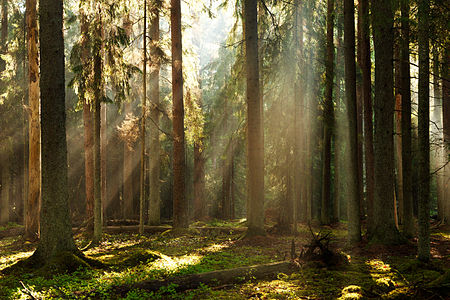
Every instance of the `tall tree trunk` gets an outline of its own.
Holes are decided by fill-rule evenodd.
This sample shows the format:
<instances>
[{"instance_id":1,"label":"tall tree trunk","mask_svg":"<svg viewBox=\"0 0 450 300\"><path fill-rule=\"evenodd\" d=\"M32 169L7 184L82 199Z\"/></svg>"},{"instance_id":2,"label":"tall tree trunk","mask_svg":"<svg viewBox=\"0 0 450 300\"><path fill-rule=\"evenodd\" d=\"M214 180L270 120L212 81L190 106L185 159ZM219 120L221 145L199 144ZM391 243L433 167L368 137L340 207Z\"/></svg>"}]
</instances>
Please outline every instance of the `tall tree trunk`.
<instances>
[{"instance_id":1,"label":"tall tree trunk","mask_svg":"<svg viewBox=\"0 0 450 300\"><path fill-rule=\"evenodd\" d=\"M251 0L244 0L244 20L243 28L245 40L246 89L247 109L247 145L248 185L247 213L248 227L247 235L259 235L265 233L264 226L264 147L263 143L262 118L259 78L258 36L257 21L257 1Z\"/></svg>"},{"instance_id":2,"label":"tall tree trunk","mask_svg":"<svg viewBox=\"0 0 450 300\"><path fill-rule=\"evenodd\" d=\"M359 5L361 20L361 64L360 64L362 72L362 92L364 112L364 140L365 162L366 188L367 221L367 228L369 235L373 228L373 210L374 188L374 167L373 132L373 117L372 102L371 79L370 39L369 0L360 0L360 5Z\"/></svg>"},{"instance_id":3,"label":"tall tree trunk","mask_svg":"<svg viewBox=\"0 0 450 300\"><path fill-rule=\"evenodd\" d=\"M445 48L442 67L442 75L443 79L442 90L442 112L443 110L442 118L443 122L444 144L444 154L446 166L444 169L444 181L443 185L444 191L444 201L445 205L444 212L444 221L446 224L450 224L450 167L449 163L450 157L450 76L449 72L450 64L450 45L447 43Z\"/></svg>"},{"instance_id":4,"label":"tall tree trunk","mask_svg":"<svg viewBox=\"0 0 450 300\"><path fill-rule=\"evenodd\" d=\"M106 210L108 206L108 202L107 183L107 148L108 142L107 129L106 131L107 125L107 104L102 102L101 109L101 121L100 144L100 148L101 154L100 154L101 186L101 202L102 204L101 215L102 225L105 218Z\"/></svg>"},{"instance_id":5,"label":"tall tree trunk","mask_svg":"<svg viewBox=\"0 0 450 300\"><path fill-rule=\"evenodd\" d=\"M402 120L401 106L402 102L401 95L401 79L400 54L400 31L396 28L394 38L394 83L395 105L395 111L394 115L395 125L395 140L394 138L395 154L396 184L395 197L396 201L394 202L395 208L398 208L398 213L396 214L398 222L398 224L403 224L403 206L404 201L403 196L403 179L402 156Z\"/></svg>"},{"instance_id":6,"label":"tall tree trunk","mask_svg":"<svg viewBox=\"0 0 450 300\"><path fill-rule=\"evenodd\" d=\"M171 0L171 29L172 51L172 83L173 105L173 136L174 140L173 159L173 223L175 228L187 228L189 223L188 208L188 204L185 198L185 175L186 171L185 160L185 145L184 122L183 87L182 64L182 43L181 20L181 11L180 0Z\"/></svg>"},{"instance_id":7,"label":"tall tree trunk","mask_svg":"<svg viewBox=\"0 0 450 300\"><path fill-rule=\"evenodd\" d=\"M344 40L345 62L345 86L347 105L347 109L349 128L349 148L350 152L349 167L349 173L347 177L346 189L348 194L348 240L352 243L359 242L361 238L360 217L360 203L358 171L358 140L357 123L358 119L357 112L356 85L355 41L354 7L353 0L344 0Z\"/></svg>"},{"instance_id":8,"label":"tall tree trunk","mask_svg":"<svg viewBox=\"0 0 450 300\"><path fill-rule=\"evenodd\" d=\"M149 181L150 191L149 200L148 221L149 225L160 225L160 159L160 142L159 138L160 110L159 112L160 100L159 78L160 68L160 59L158 55L159 39L159 7L154 3L151 16L150 35L151 40L150 49L151 60L150 79L150 99L151 103L150 112L150 116L151 120L150 129L149 169L150 173Z\"/></svg>"},{"instance_id":9,"label":"tall tree trunk","mask_svg":"<svg viewBox=\"0 0 450 300\"><path fill-rule=\"evenodd\" d=\"M140 138L141 140L140 181L140 189L139 222L139 233L143 235L144 229L144 210L146 198L146 191L145 187L146 179L146 172L145 168L146 156L145 151L146 153L146 129L145 125L146 121L147 83L147 0L144 0L144 21L143 44L143 64L142 95L142 109Z\"/></svg>"},{"instance_id":10,"label":"tall tree trunk","mask_svg":"<svg viewBox=\"0 0 450 300\"><path fill-rule=\"evenodd\" d=\"M412 187L412 157L411 150L412 146L411 133L411 102L410 79L410 70L409 45L410 41L409 36L409 0L401 0L401 25L402 29L401 50L401 80L402 120L402 149L403 189L403 234L407 237L413 236L415 231L414 226L413 206Z\"/></svg>"},{"instance_id":11,"label":"tall tree trunk","mask_svg":"<svg viewBox=\"0 0 450 300\"><path fill-rule=\"evenodd\" d=\"M324 107L323 115L324 119L323 154L323 162L322 195L321 218L321 224L330 224L331 185L331 141L334 119L334 112L332 94L333 88L334 66L334 46L333 42L334 22L334 0L327 0L327 31L326 54L326 70L325 79L326 81Z\"/></svg>"},{"instance_id":12,"label":"tall tree trunk","mask_svg":"<svg viewBox=\"0 0 450 300\"><path fill-rule=\"evenodd\" d=\"M98 12L97 12L94 37L93 55L94 73L93 77L94 95L94 151L93 149L94 157L94 234L93 238L94 242L99 242L102 235L102 206L101 199L102 201L101 176L101 143L100 139L101 127L101 102L103 94L102 75L102 20L100 7L98 7Z\"/></svg>"},{"instance_id":13,"label":"tall tree trunk","mask_svg":"<svg viewBox=\"0 0 450 300\"><path fill-rule=\"evenodd\" d=\"M419 56L419 77L418 122L419 149L418 160L418 171L420 175L419 184L419 195L418 222L419 226L418 243L418 259L424 261L429 261L430 257L430 232L429 228L430 216L430 161L429 123L430 121L429 112L429 28L429 17L430 3L426 0L419 0L418 5L418 34Z\"/></svg>"},{"instance_id":14,"label":"tall tree trunk","mask_svg":"<svg viewBox=\"0 0 450 300\"><path fill-rule=\"evenodd\" d=\"M26 7L27 37L28 42L27 45L29 61L28 68L28 101L30 109L29 128L29 173L28 175L29 181L28 185L29 189L27 207L27 213L25 221L25 238L29 240L37 240L39 236L39 212L41 181L40 140L40 117L39 110L40 106L39 83L39 60L37 44L38 40L37 15L37 4L36 0L26 0Z\"/></svg>"},{"instance_id":15,"label":"tall tree trunk","mask_svg":"<svg viewBox=\"0 0 450 300\"><path fill-rule=\"evenodd\" d=\"M440 61L439 48L437 42L433 46L433 100L434 98L433 105L434 109L432 119L436 127L432 126L433 139L439 143L442 137L440 132L440 128L442 128L442 99L440 85ZM437 205L438 220L443 220L443 210L444 206L443 197L443 174L442 169L435 173L436 183ZM440 144L435 147L432 157L433 169L437 170L442 167L443 159L443 148Z\"/></svg>"},{"instance_id":16,"label":"tall tree trunk","mask_svg":"<svg viewBox=\"0 0 450 300\"><path fill-rule=\"evenodd\" d=\"M72 229L68 199L67 150L65 118L65 73L63 27L63 2L59 0L40 0L39 4L40 14L40 54L41 60L40 75L41 112L42 170L42 203L40 213L40 240L36 251L33 256L40 262L44 263L53 257L65 251L76 252L76 247L72 237Z\"/></svg>"},{"instance_id":17,"label":"tall tree trunk","mask_svg":"<svg viewBox=\"0 0 450 300\"><path fill-rule=\"evenodd\" d=\"M374 171L375 186L374 193L374 209L373 213L374 219L372 239L375 243L390 244L397 243L399 239L398 231L395 225L394 212L394 172L393 168L394 162L393 131L394 100L393 95L393 22L392 0L378 0L372 2L372 24L374 40L375 56L375 73L374 126L375 130L374 139L374 154L375 158Z\"/></svg>"},{"instance_id":18,"label":"tall tree trunk","mask_svg":"<svg viewBox=\"0 0 450 300\"><path fill-rule=\"evenodd\" d=\"M80 86L80 98L83 99L83 111L84 133L84 145L85 167L85 182L86 204L86 217L89 221L89 226L90 230L93 230L94 202L94 168L93 149L94 139L93 135L94 131L93 124L93 109L91 109L91 104L87 96L87 89L86 82L89 70L85 69L83 71L83 79ZM81 56L81 61L85 67L89 62L89 23L84 10L80 12L81 16L80 22L82 39L81 44L82 51Z\"/></svg>"}]
</instances>

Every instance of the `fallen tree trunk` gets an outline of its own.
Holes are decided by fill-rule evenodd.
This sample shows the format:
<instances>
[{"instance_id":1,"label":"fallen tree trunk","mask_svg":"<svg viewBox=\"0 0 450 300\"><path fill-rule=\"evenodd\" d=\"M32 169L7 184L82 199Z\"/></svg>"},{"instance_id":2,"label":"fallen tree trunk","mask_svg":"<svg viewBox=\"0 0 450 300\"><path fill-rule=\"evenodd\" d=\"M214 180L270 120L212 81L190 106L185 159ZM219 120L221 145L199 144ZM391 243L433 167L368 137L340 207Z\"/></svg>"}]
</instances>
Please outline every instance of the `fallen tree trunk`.
<instances>
[{"instance_id":1,"label":"fallen tree trunk","mask_svg":"<svg viewBox=\"0 0 450 300\"><path fill-rule=\"evenodd\" d=\"M229 269L187 275L169 278L165 280L151 280L140 282L130 285L123 285L112 287L116 292L124 296L130 289L139 289L147 291L157 291L162 287L170 285L178 292L198 288L202 284L211 286L237 283L241 283L251 279L262 279L273 278L281 273L288 274L295 272L298 268L296 264L290 261L285 261L279 262Z\"/></svg>"}]
</instances>

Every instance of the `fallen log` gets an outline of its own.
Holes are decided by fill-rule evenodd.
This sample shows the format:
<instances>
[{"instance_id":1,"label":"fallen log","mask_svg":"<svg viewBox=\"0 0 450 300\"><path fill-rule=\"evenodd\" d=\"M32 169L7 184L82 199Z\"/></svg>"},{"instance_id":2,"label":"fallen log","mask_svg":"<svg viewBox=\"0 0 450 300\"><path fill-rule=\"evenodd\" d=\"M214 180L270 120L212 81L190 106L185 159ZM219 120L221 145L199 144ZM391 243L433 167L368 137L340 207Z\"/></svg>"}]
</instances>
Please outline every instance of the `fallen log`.
<instances>
[{"instance_id":1,"label":"fallen log","mask_svg":"<svg viewBox=\"0 0 450 300\"><path fill-rule=\"evenodd\" d=\"M170 285L178 292L198 288L202 284L210 286L224 285L228 284L241 283L251 279L255 279L259 280L264 279L273 278L282 273L288 275L298 270L298 266L294 263L290 261L278 262L244 267L193 274L169 278L164 280L151 280L139 282L131 285L121 285L113 287L113 290L117 293L124 295L131 289L139 289L147 291L157 291L162 287Z\"/></svg>"}]
</instances>

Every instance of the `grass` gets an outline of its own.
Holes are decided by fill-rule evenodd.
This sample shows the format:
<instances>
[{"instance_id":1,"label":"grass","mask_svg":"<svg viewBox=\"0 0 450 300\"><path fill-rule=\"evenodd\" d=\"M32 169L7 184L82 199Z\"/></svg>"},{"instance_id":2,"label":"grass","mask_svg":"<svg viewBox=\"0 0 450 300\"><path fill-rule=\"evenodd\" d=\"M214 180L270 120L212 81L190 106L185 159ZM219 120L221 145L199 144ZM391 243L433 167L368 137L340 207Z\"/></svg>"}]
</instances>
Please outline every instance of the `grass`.
<instances>
[{"instance_id":1,"label":"grass","mask_svg":"<svg viewBox=\"0 0 450 300\"><path fill-rule=\"evenodd\" d=\"M90 269L82 268L71 274L62 274L45 278L32 273L9 276L0 275L0 299L92 299L115 299L120 298L110 287L117 285L130 284L151 279L164 279L169 277L259 264L282 260L289 257L292 238L296 241L297 252L310 237L309 228L300 225L298 237L281 237L269 235L265 237L256 237L249 240L240 240L240 234L228 234L223 231L214 235L189 232L181 235L158 234L142 236L126 234L105 235L101 244L84 252L88 257L100 260L109 267L102 269ZM431 297L443 294L449 289L427 289L427 284L439 278L449 267L449 256L438 249L440 245L450 242L448 232L433 232L436 257L432 265L420 265L411 251L404 253L403 249L369 249L364 245L356 249L345 247L345 228L330 228L335 237L334 246L348 254L351 259L351 264L334 270L306 265L291 275L279 274L278 278L268 281L260 281L250 280L244 283L217 287L203 285L196 289L177 294L174 286L167 286L158 291L151 292L134 289L130 290L122 299L301 299L307 297L314 299L364 299L371 298L406 299L423 295ZM35 245L17 245L17 238L0 239L0 270L32 254ZM76 243L80 246L88 244L81 236L76 236ZM237 222L228 223L221 221L221 227L235 227Z\"/></svg>"}]
</instances>

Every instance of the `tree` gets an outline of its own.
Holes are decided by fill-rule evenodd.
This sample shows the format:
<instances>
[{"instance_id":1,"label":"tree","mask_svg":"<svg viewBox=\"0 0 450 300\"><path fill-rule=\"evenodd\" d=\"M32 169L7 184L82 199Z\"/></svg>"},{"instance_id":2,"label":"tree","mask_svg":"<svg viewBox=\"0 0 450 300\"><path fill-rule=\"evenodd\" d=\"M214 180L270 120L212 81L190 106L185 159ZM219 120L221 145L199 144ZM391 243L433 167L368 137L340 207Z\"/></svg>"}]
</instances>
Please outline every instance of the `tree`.
<instances>
[{"instance_id":1,"label":"tree","mask_svg":"<svg viewBox=\"0 0 450 300\"><path fill-rule=\"evenodd\" d=\"M445 156L447 163L450 159L450 78L449 74L450 62L450 55L449 44L447 43L445 48L442 67L443 86L442 89L442 103L443 117L442 115L444 136ZM444 220L448 225L450 222L450 166L447 164L444 170L444 194L445 192L444 199L445 206L444 215Z\"/></svg>"},{"instance_id":2,"label":"tree","mask_svg":"<svg viewBox=\"0 0 450 300\"><path fill-rule=\"evenodd\" d=\"M102 30L103 25L100 6L96 8L98 9L94 22L93 45L93 107L94 115L93 119L94 123L94 148L93 152L94 160L94 230L93 241L96 243L100 241L102 234L102 228L103 224L102 215L102 199L101 176L101 102L104 98L103 79L103 60L102 41L103 37Z\"/></svg>"},{"instance_id":3,"label":"tree","mask_svg":"<svg viewBox=\"0 0 450 300\"><path fill-rule=\"evenodd\" d=\"M78 252L72 237L72 230L68 199L67 170L67 149L65 125L66 118L65 109L65 74L63 28L63 2L59 0L39 0L40 12L40 52L41 60L40 71L41 77L40 82L41 104L42 162L42 199L40 221L40 240L37 248L33 256L36 261L45 264L51 259L65 252Z\"/></svg>"},{"instance_id":4,"label":"tree","mask_svg":"<svg viewBox=\"0 0 450 300\"><path fill-rule=\"evenodd\" d=\"M84 147L85 169L85 182L86 204L86 218L89 222L88 228L93 231L94 207L94 157L93 150L94 142L93 113L92 106L87 95L88 94L86 81L89 75L89 71L87 68L83 68L83 75L80 84L80 98L83 102L83 112L84 134ZM81 50L81 61L84 66L88 64L90 59L89 42L89 24L85 9L83 7L80 11Z\"/></svg>"},{"instance_id":5,"label":"tree","mask_svg":"<svg viewBox=\"0 0 450 300\"><path fill-rule=\"evenodd\" d=\"M372 1L372 22L375 56L375 87L374 110L374 154L375 158L374 171L375 188L374 193L373 227L372 240L378 243L387 244L394 244L399 242L399 234L395 224L394 213L394 172L393 121L394 108L393 89L393 21L392 0L379 0L377 1Z\"/></svg>"},{"instance_id":6,"label":"tree","mask_svg":"<svg viewBox=\"0 0 450 300\"><path fill-rule=\"evenodd\" d=\"M161 3L157 1L157 3L153 3L151 11L150 32L151 43L150 46L151 63L150 76L150 99L151 103L150 110L150 117L151 121L150 128L150 145L149 154L150 152L149 163L150 175L149 179L150 191L149 200L148 221L149 225L160 225L160 178L160 142L159 137L160 133L159 129L160 119L160 89L159 84L160 58L158 54L159 40L159 13Z\"/></svg>"},{"instance_id":7,"label":"tree","mask_svg":"<svg viewBox=\"0 0 450 300\"><path fill-rule=\"evenodd\" d=\"M349 128L349 146L350 150L349 169L349 173L347 177L347 188L348 198L347 202L348 212L348 238L350 242L355 243L361 241L360 214L360 208L358 170L358 144L357 121L356 76L355 51L355 37L354 4L353 0L344 0L344 39L345 73L345 83L346 99Z\"/></svg>"},{"instance_id":8,"label":"tree","mask_svg":"<svg viewBox=\"0 0 450 300\"><path fill-rule=\"evenodd\" d=\"M364 144L365 158L366 192L367 213L368 217L367 222L367 228L370 234L373 228L373 212L374 190L374 167L373 132L373 118L371 80L370 38L369 2L369 0L360 0L359 7L359 12L361 20L360 34L361 36L361 42L360 46L361 50L361 60L360 64L362 72L362 93L364 112Z\"/></svg>"},{"instance_id":9,"label":"tree","mask_svg":"<svg viewBox=\"0 0 450 300\"><path fill-rule=\"evenodd\" d=\"M174 141L173 152L173 215L174 221L173 226L176 228L188 228L188 206L185 197L185 145L184 122L183 87L182 62L182 54L181 9L180 0L171 0L171 30L172 52L172 85L173 107L173 137Z\"/></svg>"},{"instance_id":10,"label":"tree","mask_svg":"<svg viewBox=\"0 0 450 300\"><path fill-rule=\"evenodd\" d=\"M429 14L430 6L429 1L423 0L418 1L418 34L419 56L419 75L418 120L418 142L419 146L418 163L418 171L420 175L419 183L418 216L419 231L418 238L418 259L424 261L429 261L430 257L430 232L429 228L430 216L430 159L429 124L430 120L429 111L429 30Z\"/></svg>"},{"instance_id":11,"label":"tree","mask_svg":"<svg viewBox=\"0 0 450 300\"><path fill-rule=\"evenodd\" d=\"M410 79L410 69L409 46L410 42L409 33L410 28L409 19L409 0L400 0L402 20L401 25L402 30L401 35L400 56L401 60L400 65L401 71L401 86L400 90L402 102L401 104L402 108L402 154L403 184L403 199L404 203L403 208L403 233L406 237L410 237L414 235L415 228L414 227L413 205L412 190L412 170L411 137L411 102Z\"/></svg>"},{"instance_id":12,"label":"tree","mask_svg":"<svg viewBox=\"0 0 450 300\"><path fill-rule=\"evenodd\" d=\"M8 147L4 146L3 150L4 152L2 158L0 154L1 160L1 166L0 170L1 182L1 188L0 211L0 224L4 224L9 221L10 189L10 184L11 180L9 159L6 153L8 153ZM0 54L6 54L7 52L8 21L8 5L7 0L3 0L2 3L1 29L0 50ZM0 58L3 70L6 62L1 58Z\"/></svg>"},{"instance_id":13,"label":"tree","mask_svg":"<svg viewBox=\"0 0 450 300\"><path fill-rule=\"evenodd\" d=\"M262 108L260 95L259 76L258 40L257 17L257 0L244 0L244 20L243 28L245 43L246 92L247 108L247 163L248 167L247 178L248 195L247 212L247 218L248 226L247 235L260 235L265 233L264 226L264 151L262 125Z\"/></svg>"},{"instance_id":14,"label":"tree","mask_svg":"<svg viewBox=\"0 0 450 300\"><path fill-rule=\"evenodd\" d=\"M321 219L321 224L330 224L330 218L331 192L331 142L334 119L333 97L332 93L333 89L334 65L334 46L333 42L334 24L334 0L327 0L327 30L325 68L326 68L325 75L325 94L323 114L324 122L323 147L322 192Z\"/></svg>"},{"instance_id":15,"label":"tree","mask_svg":"<svg viewBox=\"0 0 450 300\"><path fill-rule=\"evenodd\" d=\"M146 191L145 187L146 179L146 139L146 130L145 123L146 125L147 95L147 0L144 0L144 14L143 25L144 29L143 34L143 59L142 100L142 110L140 136L141 141L140 184L139 227L139 233L143 235L144 229L144 207L146 199Z\"/></svg>"},{"instance_id":16,"label":"tree","mask_svg":"<svg viewBox=\"0 0 450 300\"><path fill-rule=\"evenodd\" d=\"M29 128L29 170L28 197L25 222L25 237L30 240L34 240L38 239L39 233L39 217L40 187L40 180L41 176L40 169L40 123L39 108L40 104L39 87L39 62L37 45L38 39L37 16L36 0L26 0L27 41L29 62L28 67L28 101L30 109Z\"/></svg>"}]
</instances>

